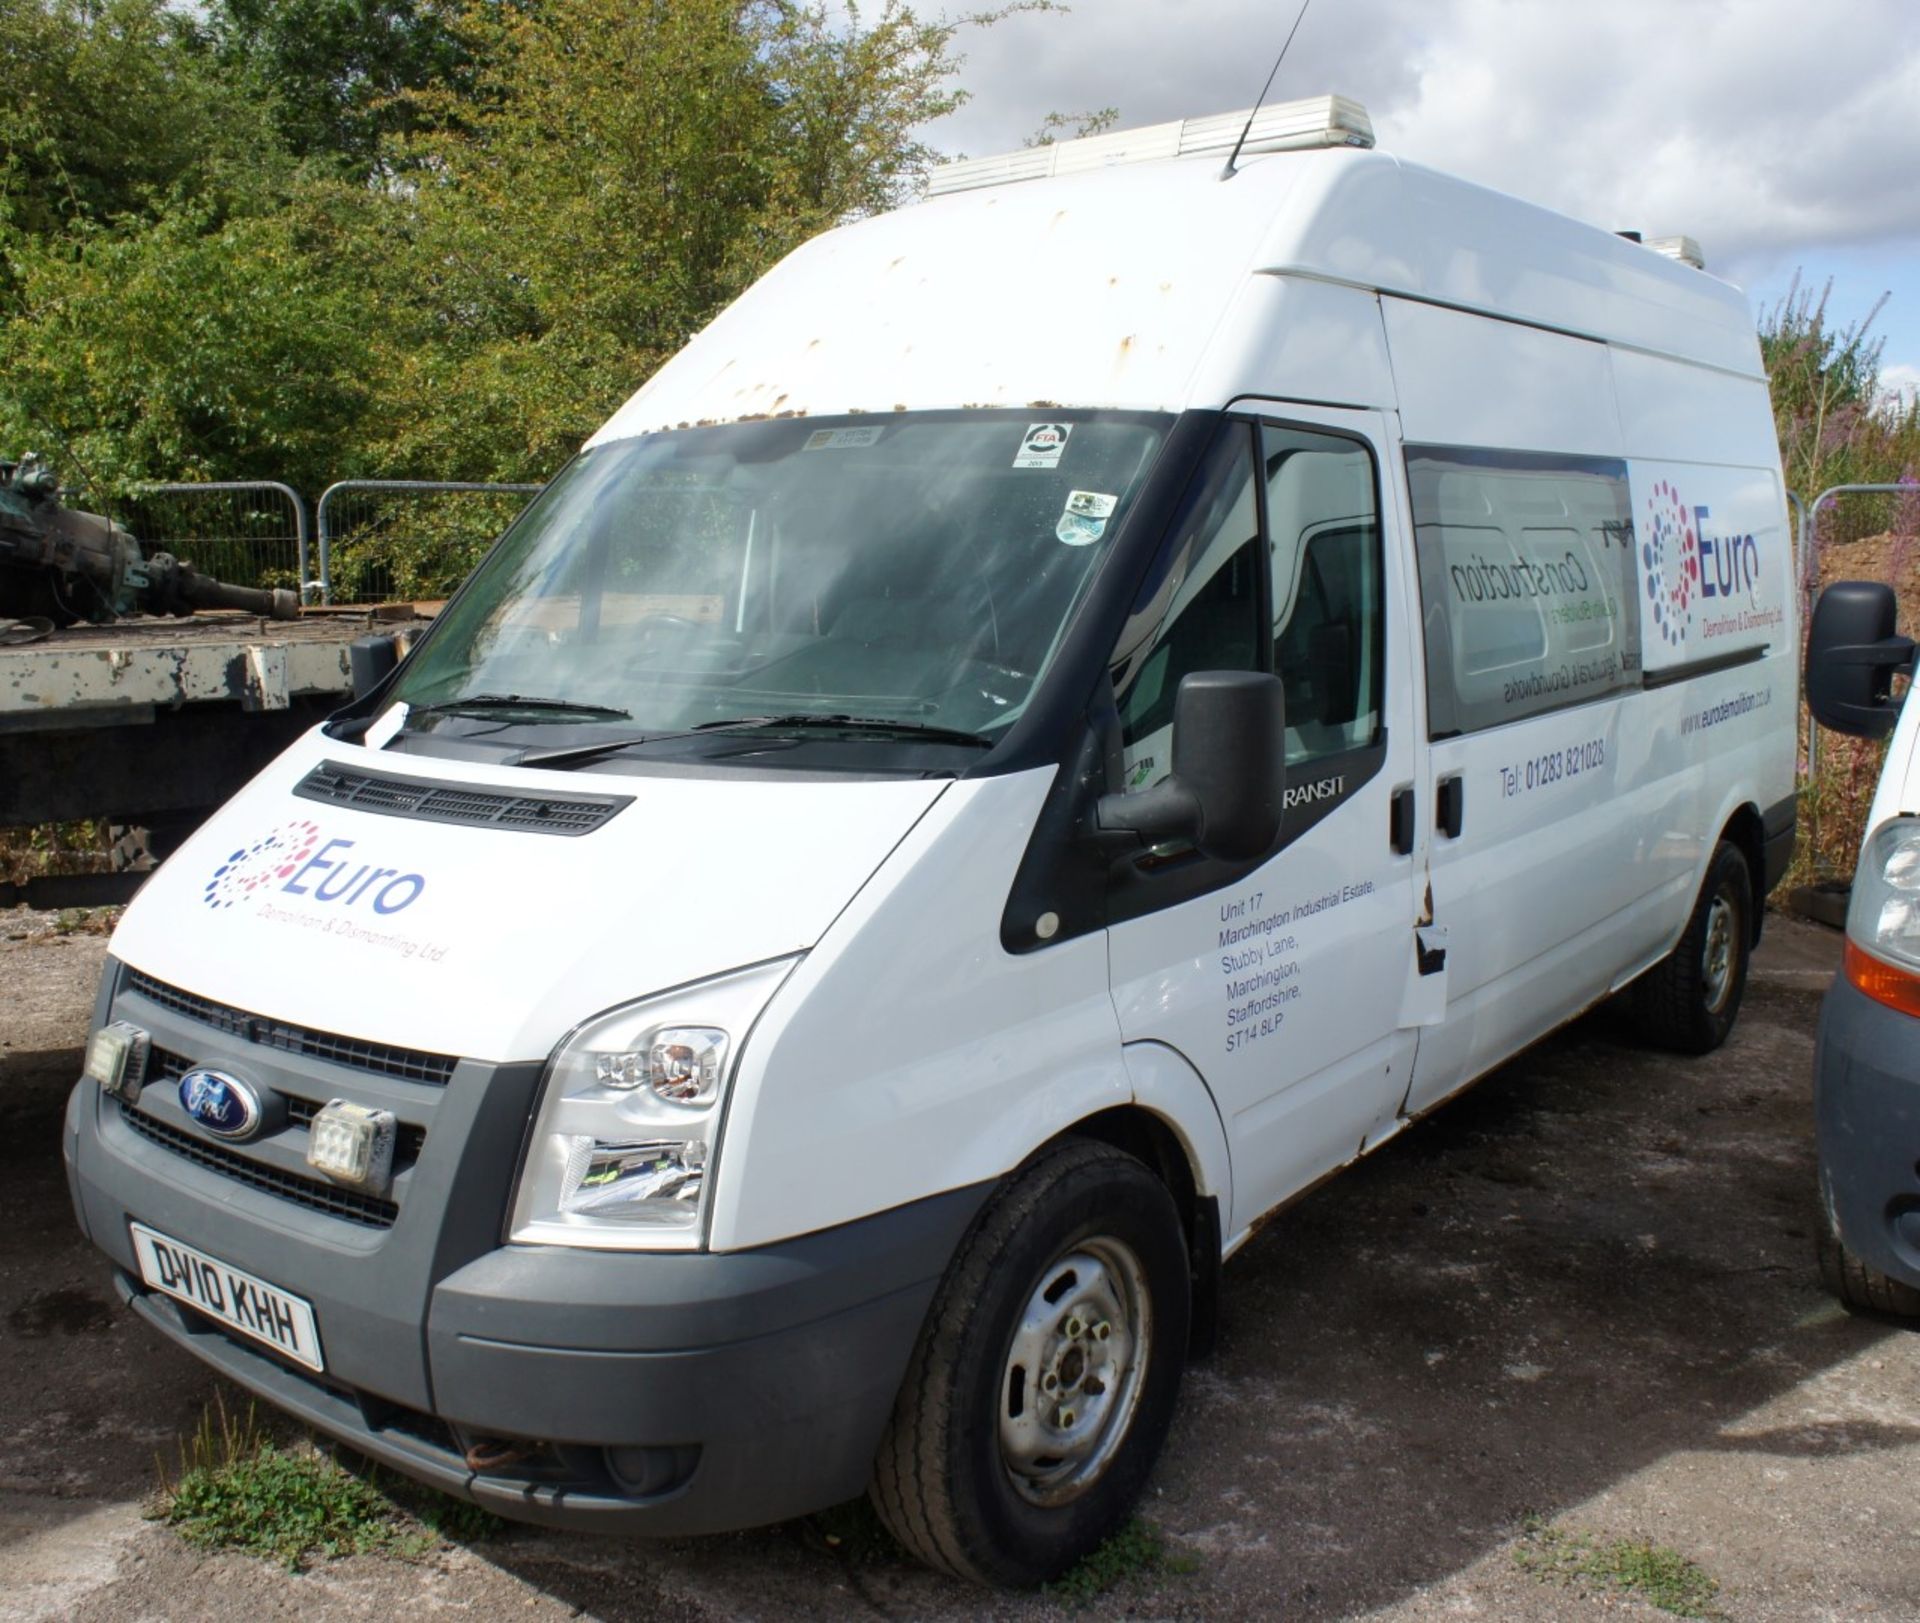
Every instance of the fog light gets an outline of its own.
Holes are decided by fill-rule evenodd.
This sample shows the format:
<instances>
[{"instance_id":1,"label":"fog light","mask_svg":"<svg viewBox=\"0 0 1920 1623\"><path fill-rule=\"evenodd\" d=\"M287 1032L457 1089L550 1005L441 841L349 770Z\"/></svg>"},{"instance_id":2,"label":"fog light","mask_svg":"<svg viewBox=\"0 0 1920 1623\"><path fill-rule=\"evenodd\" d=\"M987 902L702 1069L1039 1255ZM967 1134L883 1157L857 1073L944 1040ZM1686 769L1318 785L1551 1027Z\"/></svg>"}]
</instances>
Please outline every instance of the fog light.
<instances>
[{"instance_id":1,"label":"fog light","mask_svg":"<svg viewBox=\"0 0 1920 1623\"><path fill-rule=\"evenodd\" d=\"M395 1114L335 1098L316 1114L311 1123L306 1162L333 1180L376 1193L384 1193L390 1184L397 1125Z\"/></svg>"},{"instance_id":2,"label":"fog light","mask_svg":"<svg viewBox=\"0 0 1920 1623\"><path fill-rule=\"evenodd\" d=\"M138 1097L143 1082L150 1045L150 1035L137 1026L122 1021L109 1024L95 1032L89 1044L83 1074L94 1079L108 1093L130 1102Z\"/></svg>"},{"instance_id":3,"label":"fog light","mask_svg":"<svg viewBox=\"0 0 1920 1623\"><path fill-rule=\"evenodd\" d=\"M652 1497L675 1490L685 1483L700 1460L699 1445L673 1446L610 1446L603 1450L609 1472L623 1492L634 1498Z\"/></svg>"}]
</instances>

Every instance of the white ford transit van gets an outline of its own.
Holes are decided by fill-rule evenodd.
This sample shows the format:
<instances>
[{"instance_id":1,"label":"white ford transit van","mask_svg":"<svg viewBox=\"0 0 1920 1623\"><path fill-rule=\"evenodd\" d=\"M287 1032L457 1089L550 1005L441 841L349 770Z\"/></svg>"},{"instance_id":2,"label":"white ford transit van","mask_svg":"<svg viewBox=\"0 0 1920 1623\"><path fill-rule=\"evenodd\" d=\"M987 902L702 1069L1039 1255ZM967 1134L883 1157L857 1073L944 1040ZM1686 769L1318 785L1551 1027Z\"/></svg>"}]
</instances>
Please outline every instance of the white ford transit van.
<instances>
[{"instance_id":1,"label":"white ford transit van","mask_svg":"<svg viewBox=\"0 0 1920 1623\"><path fill-rule=\"evenodd\" d=\"M785 1518L870 1490L889 1527L928 1562L984 1581L1031 1582L1063 1569L1124 1517L1166 1435L1189 1350L1206 1343L1220 1266L1262 1218L1586 1007L1635 982L1649 1034L1691 1052L1724 1038L1793 824L1796 617L1774 432L1752 322L1736 290L1641 245L1373 152L1361 110L1329 98L1265 111L1230 177L1221 162L1245 115L1072 143L943 172L929 201L827 233L776 267L645 385L524 513L407 657L354 705L289 749L157 872L119 926L65 1140L78 1213L131 1307L165 1336L355 1450L511 1516L570 1527L673 1535Z\"/></svg>"}]
</instances>

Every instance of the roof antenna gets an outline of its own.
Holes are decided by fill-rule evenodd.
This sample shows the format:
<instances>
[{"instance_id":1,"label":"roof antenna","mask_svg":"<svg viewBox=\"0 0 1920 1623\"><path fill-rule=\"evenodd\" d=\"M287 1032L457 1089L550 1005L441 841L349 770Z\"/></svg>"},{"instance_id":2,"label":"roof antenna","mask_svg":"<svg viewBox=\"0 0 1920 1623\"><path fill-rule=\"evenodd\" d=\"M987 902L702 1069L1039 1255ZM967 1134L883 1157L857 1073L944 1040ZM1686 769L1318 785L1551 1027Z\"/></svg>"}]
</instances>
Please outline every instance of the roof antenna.
<instances>
[{"instance_id":1,"label":"roof antenna","mask_svg":"<svg viewBox=\"0 0 1920 1623\"><path fill-rule=\"evenodd\" d=\"M1236 173L1236 162L1281 64L1312 1L1303 0L1300 9L1279 54L1241 133L1218 178L1223 181L1233 178Z\"/></svg>"}]
</instances>

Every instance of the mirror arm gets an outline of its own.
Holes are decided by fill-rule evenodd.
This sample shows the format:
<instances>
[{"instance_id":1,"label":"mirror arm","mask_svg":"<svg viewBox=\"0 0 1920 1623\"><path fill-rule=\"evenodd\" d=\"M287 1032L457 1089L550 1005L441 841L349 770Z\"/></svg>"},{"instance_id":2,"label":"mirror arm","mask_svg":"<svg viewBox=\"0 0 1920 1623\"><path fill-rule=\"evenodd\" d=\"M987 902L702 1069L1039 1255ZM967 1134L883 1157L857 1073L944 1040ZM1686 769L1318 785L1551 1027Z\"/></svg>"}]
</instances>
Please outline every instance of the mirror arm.
<instances>
[{"instance_id":1,"label":"mirror arm","mask_svg":"<svg viewBox=\"0 0 1920 1623\"><path fill-rule=\"evenodd\" d=\"M1195 838L1201 829L1201 809L1195 794L1171 774L1148 789L1134 794L1111 793L1100 796L1094 805L1089 833L1096 845L1120 856L1174 838Z\"/></svg>"},{"instance_id":2,"label":"mirror arm","mask_svg":"<svg viewBox=\"0 0 1920 1623\"><path fill-rule=\"evenodd\" d=\"M1897 674L1913 667L1918 646L1912 638L1896 635L1878 641L1864 644L1835 645L1820 649L1817 656L1821 663L1846 666L1862 666L1890 669Z\"/></svg>"}]
</instances>

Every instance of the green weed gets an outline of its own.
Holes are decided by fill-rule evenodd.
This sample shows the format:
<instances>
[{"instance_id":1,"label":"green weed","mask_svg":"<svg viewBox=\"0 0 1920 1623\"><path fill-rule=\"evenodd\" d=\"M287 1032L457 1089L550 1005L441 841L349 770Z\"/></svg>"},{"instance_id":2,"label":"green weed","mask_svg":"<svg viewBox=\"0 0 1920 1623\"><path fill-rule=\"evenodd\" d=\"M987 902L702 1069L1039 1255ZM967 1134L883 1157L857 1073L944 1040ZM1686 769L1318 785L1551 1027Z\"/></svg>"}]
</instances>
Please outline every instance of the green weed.
<instances>
[{"instance_id":1,"label":"green weed","mask_svg":"<svg viewBox=\"0 0 1920 1623\"><path fill-rule=\"evenodd\" d=\"M357 1474L305 1442L282 1446L262 1432L252 1406L236 1420L218 1396L193 1435L181 1445L179 1471L170 1477L162 1464L159 1496L151 1516L172 1526L188 1543L204 1548L236 1550L280 1562L293 1571L313 1561L379 1551L411 1559L446 1540L463 1542L485 1537L501 1528L500 1520L480 1508L392 1478L374 1468Z\"/></svg>"},{"instance_id":2,"label":"green weed","mask_svg":"<svg viewBox=\"0 0 1920 1623\"><path fill-rule=\"evenodd\" d=\"M1515 1555L1516 1565L1542 1582L1594 1586L1608 1593L1635 1597L1677 1617L1707 1619L1722 1616L1715 1604L1720 1585L1696 1563L1676 1550L1635 1539L1600 1540L1588 1533L1557 1528L1536 1518L1528 1519Z\"/></svg>"},{"instance_id":3,"label":"green weed","mask_svg":"<svg viewBox=\"0 0 1920 1623\"><path fill-rule=\"evenodd\" d=\"M1199 1569L1194 1556L1170 1552L1159 1529L1139 1518L1130 1521L1059 1578L1045 1586L1045 1593L1072 1606L1085 1606L1127 1580L1165 1575L1187 1575Z\"/></svg>"}]
</instances>

